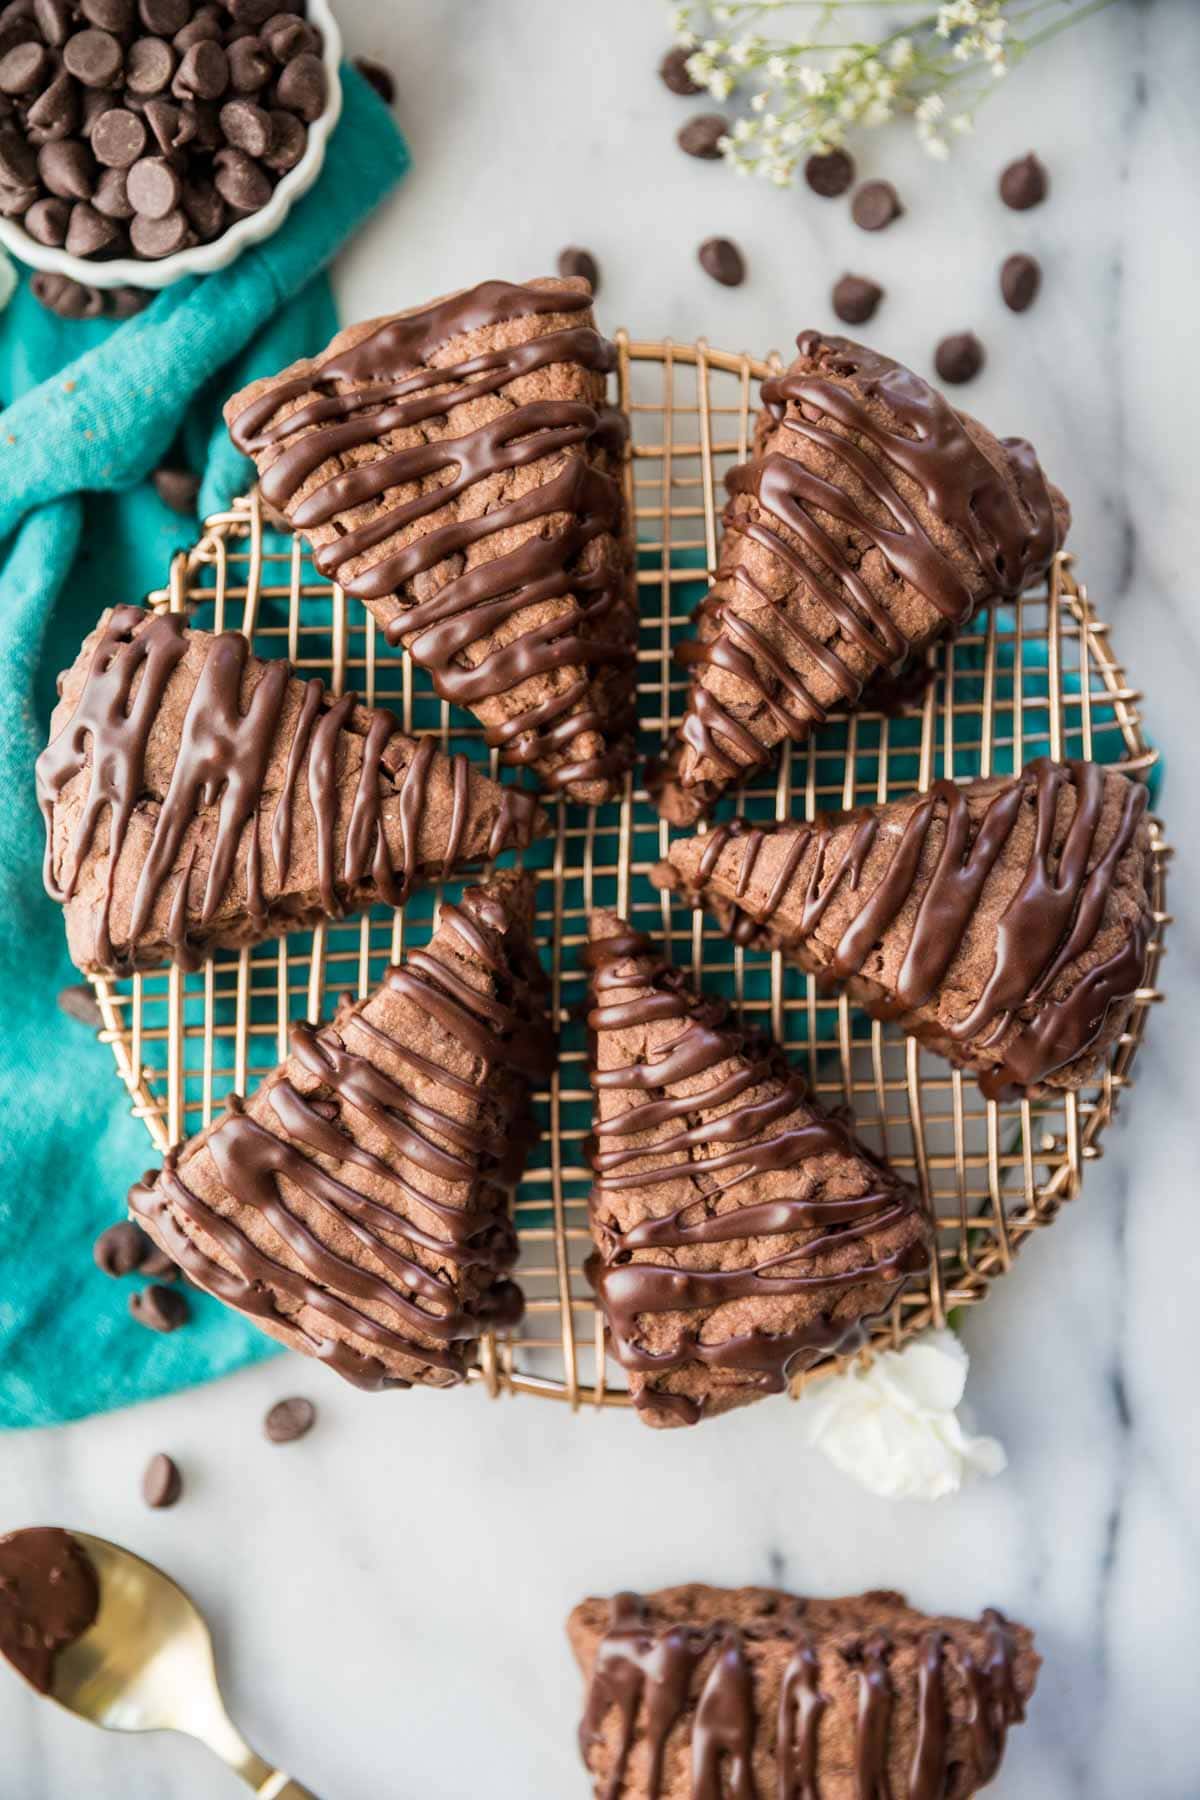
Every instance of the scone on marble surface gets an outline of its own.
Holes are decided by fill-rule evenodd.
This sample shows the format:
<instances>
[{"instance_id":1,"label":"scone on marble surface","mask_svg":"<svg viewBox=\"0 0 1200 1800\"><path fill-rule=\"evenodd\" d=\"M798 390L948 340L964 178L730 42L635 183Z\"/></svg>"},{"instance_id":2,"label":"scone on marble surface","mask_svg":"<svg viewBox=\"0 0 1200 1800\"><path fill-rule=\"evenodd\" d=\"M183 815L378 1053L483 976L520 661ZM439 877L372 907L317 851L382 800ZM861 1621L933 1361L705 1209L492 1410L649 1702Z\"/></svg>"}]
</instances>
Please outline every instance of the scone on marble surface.
<instances>
[{"instance_id":1,"label":"scone on marble surface","mask_svg":"<svg viewBox=\"0 0 1200 1800\"><path fill-rule=\"evenodd\" d=\"M665 965L650 942L613 913L597 913L590 922L589 1030L594 1107L590 1220L597 1248L589 1270L640 1419L653 1426L686 1426L783 1389L789 1377L829 1352L849 1348L929 1260L929 1233L915 1193L856 1141L843 1121L819 1112L778 1047L727 1024L722 1003L692 994L680 972Z\"/></svg>"},{"instance_id":2,"label":"scone on marble surface","mask_svg":"<svg viewBox=\"0 0 1200 1800\"><path fill-rule=\"evenodd\" d=\"M343 1000L330 1024L293 1026L290 1055L245 1102L239 1100L131 1190L129 1204L135 1219L194 1283L255 1320L269 1335L319 1358L359 1387L449 1386L465 1378L480 1333L513 1325L523 1310L521 1293L510 1277L518 1249L508 1201L535 1135L529 1104L530 1084L548 1073L554 1045L544 1012L544 984L532 945L533 883L529 876L501 875L443 908L428 948L411 952L366 1001Z\"/></svg>"},{"instance_id":3,"label":"scone on marble surface","mask_svg":"<svg viewBox=\"0 0 1200 1800\"><path fill-rule=\"evenodd\" d=\"M890 1591L829 1600L805 1599L764 1588L723 1589L689 1584L648 1595L585 1600L571 1613L567 1631L587 1687L579 1744L598 1800L716 1800L725 1793L740 1800L966 1800L993 1779L1002 1761L1008 1728L1024 1719L1040 1664L1030 1631L990 1608L976 1621L924 1615Z\"/></svg>"},{"instance_id":4,"label":"scone on marble surface","mask_svg":"<svg viewBox=\"0 0 1200 1800\"><path fill-rule=\"evenodd\" d=\"M105 614L62 679L49 744L37 763L38 793L46 824L46 887L64 905L70 953L82 971L124 973L175 958L186 963L216 946L242 946L380 901L399 906L413 886L529 844L548 821L530 794L496 783L463 756L446 757L432 739L402 735L391 713L332 696L318 678L301 679L284 660L260 660L241 633L189 631L182 616L120 606Z\"/></svg>"},{"instance_id":5,"label":"scone on marble surface","mask_svg":"<svg viewBox=\"0 0 1200 1800\"><path fill-rule=\"evenodd\" d=\"M806 331L797 340L799 354L787 371L764 382L751 460L731 473L716 578L699 612L695 634L677 653L692 675L684 719L652 781L664 817L686 826L707 812L725 789L767 761L784 740L800 742L833 711L855 707L868 680L963 626L984 601L1013 597L1045 574L1068 529L1069 509L1062 493L1047 483L1032 447L1019 438L999 439L908 368L849 340Z\"/></svg>"},{"instance_id":6,"label":"scone on marble surface","mask_svg":"<svg viewBox=\"0 0 1200 1800\"><path fill-rule=\"evenodd\" d=\"M520 286L495 279L418 308L342 330L324 353L246 387L224 409L234 441L257 464L264 500L309 540L318 570L366 603L392 645L405 645L445 699L474 711L505 761L531 768L542 786L588 803L609 799L633 756L636 621L631 534L621 483L626 423L605 397L616 351L596 330L587 282L546 277Z\"/></svg>"},{"instance_id":7,"label":"scone on marble surface","mask_svg":"<svg viewBox=\"0 0 1200 1800\"><path fill-rule=\"evenodd\" d=\"M875 1016L896 1021L958 1065L973 1070L988 1098L1078 1087L1097 1076L1105 1054L1125 1029L1143 975L1152 926L1147 789L1113 767L1039 759L1016 776L956 784L943 780L902 800L817 820L756 826L741 821L674 842L651 878L713 912L738 943L777 950L811 973L839 980Z\"/></svg>"}]
</instances>

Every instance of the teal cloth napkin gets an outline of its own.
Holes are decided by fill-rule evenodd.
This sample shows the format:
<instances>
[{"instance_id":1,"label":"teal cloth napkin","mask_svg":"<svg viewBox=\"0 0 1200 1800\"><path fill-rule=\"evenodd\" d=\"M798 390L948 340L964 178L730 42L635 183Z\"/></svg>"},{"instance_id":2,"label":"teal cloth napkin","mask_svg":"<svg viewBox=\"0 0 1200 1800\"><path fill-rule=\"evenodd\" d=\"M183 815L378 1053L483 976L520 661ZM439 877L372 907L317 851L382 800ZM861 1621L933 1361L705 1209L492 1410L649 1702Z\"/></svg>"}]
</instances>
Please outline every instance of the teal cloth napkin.
<instances>
[{"instance_id":1,"label":"teal cloth napkin","mask_svg":"<svg viewBox=\"0 0 1200 1800\"><path fill-rule=\"evenodd\" d=\"M139 599L164 581L171 553L194 540L197 528L162 505L147 477L169 455L202 475L199 513L220 509L249 481L249 465L232 449L219 414L222 399L245 383L319 349L337 328L332 296L322 270L408 166L408 149L385 107L356 70L342 67L345 106L318 182L272 239L246 252L227 270L177 283L126 323L61 321L39 307L25 275L0 325L0 810L0 1428L56 1423L182 1388L271 1353L271 1342L242 1318L194 1294L188 1329L160 1337L129 1318L130 1283L114 1283L93 1267L91 1245L99 1230L123 1216L127 1187L154 1158L143 1126L128 1115L108 1050L54 1005L57 992L80 979L67 958L61 915L41 889L42 826L34 797L33 763L44 742L56 678L106 605Z\"/></svg>"}]
</instances>

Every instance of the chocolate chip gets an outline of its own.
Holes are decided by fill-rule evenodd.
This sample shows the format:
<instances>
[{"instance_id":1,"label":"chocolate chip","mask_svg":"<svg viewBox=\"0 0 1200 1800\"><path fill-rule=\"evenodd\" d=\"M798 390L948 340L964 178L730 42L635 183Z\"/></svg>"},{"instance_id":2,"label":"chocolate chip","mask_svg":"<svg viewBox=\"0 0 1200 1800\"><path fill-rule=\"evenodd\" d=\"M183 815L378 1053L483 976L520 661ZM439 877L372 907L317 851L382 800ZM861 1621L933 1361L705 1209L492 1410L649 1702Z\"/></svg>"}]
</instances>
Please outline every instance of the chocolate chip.
<instances>
[{"instance_id":1,"label":"chocolate chip","mask_svg":"<svg viewBox=\"0 0 1200 1800\"><path fill-rule=\"evenodd\" d=\"M316 32L302 19L284 12L277 12L264 23L259 34L262 41L276 62L284 64L303 54L316 53L320 47L320 40Z\"/></svg>"},{"instance_id":2,"label":"chocolate chip","mask_svg":"<svg viewBox=\"0 0 1200 1800\"><path fill-rule=\"evenodd\" d=\"M804 172L806 181L812 191L824 198L839 197L851 187L855 178L855 164L851 156L843 149L835 149L825 153L812 155L807 159Z\"/></svg>"},{"instance_id":3,"label":"chocolate chip","mask_svg":"<svg viewBox=\"0 0 1200 1800\"><path fill-rule=\"evenodd\" d=\"M231 89L237 94L250 94L259 92L267 83L273 71L273 65L260 40L252 35L231 44L228 49L228 57Z\"/></svg>"},{"instance_id":4,"label":"chocolate chip","mask_svg":"<svg viewBox=\"0 0 1200 1800\"><path fill-rule=\"evenodd\" d=\"M745 277L745 265L741 251L730 239L713 237L704 241L699 248L698 257L701 266L707 274L720 284L731 287L740 285Z\"/></svg>"},{"instance_id":5,"label":"chocolate chip","mask_svg":"<svg viewBox=\"0 0 1200 1800\"><path fill-rule=\"evenodd\" d=\"M279 9L279 0L223 0L236 23L256 30Z\"/></svg>"},{"instance_id":6,"label":"chocolate chip","mask_svg":"<svg viewBox=\"0 0 1200 1800\"><path fill-rule=\"evenodd\" d=\"M39 272L32 278L31 289L35 297L45 309L62 318L74 320L102 316L103 300L100 290L56 273Z\"/></svg>"},{"instance_id":7,"label":"chocolate chip","mask_svg":"<svg viewBox=\"0 0 1200 1800\"><path fill-rule=\"evenodd\" d=\"M223 202L211 182L191 182L185 185L183 197L183 207L194 230L202 241L210 241L219 235L226 223L226 210Z\"/></svg>"},{"instance_id":8,"label":"chocolate chip","mask_svg":"<svg viewBox=\"0 0 1200 1800\"><path fill-rule=\"evenodd\" d=\"M685 124L677 134L677 143L688 155L707 160L715 160L721 157L720 140L729 135L730 128L729 121L721 115L704 114L695 116Z\"/></svg>"},{"instance_id":9,"label":"chocolate chip","mask_svg":"<svg viewBox=\"0 0 1200 1800\"><path fill-rule=\"evenodd\" d=\"M163 466L153 472L152 481L159 498L174 511L185 516L194 516L200 487L200 478L189 470L177 467Z\"/></svg>"},{"instance_id":10,"label":"chocolate chip","mask_svg":"<svg viewBox=\"0 0 1200 1800\"><path fill-rule=\"evenodd\" d=\"M970 381L982 368L985 358L983 347L978 338L970 331L947 336L938 344L935 354L935 368L941 380L955 385Z\"/></svg>"},{"instance_id":11,"label":"chocolate chip","mask_svg":"<svg viewBox=\"0 0 1200 1800\"><path fill-rule=\"evenodd\" d=\"M121 228L118 223L102 215L87 201L78 201L72 206L65 243L68 254L83 257L93 256L111 247L121 235Z\"/></svg>"},{"instance_id":12,"label":"chocolate chip","mask_svg":"<svg viewBox=\"0 0 1200 1800\"><path fill-rule=\"evenodd\" d=\"M96 175L94 160L87 145L76 137L50 143L42 147L38 154L37 169L43 185L53 194L64 198L84 200L90 198Z\"/></svg>"},{"instance_id":13,"label":"chocolate chip","mask_svg":"<svg viewBox=\"0 0 1200 1800\"><path fill-rule=\"evenodd\" d=\"M135 212L147 220L163 219L178 206L182 193L182 183L174 167L165 157L148 156L138 160L128 171L126 181L128 199Z\"/></svg>"},{"instance_id":14,"label":"chocolate chip","mask_svg":"<svg viewBox=\"0 0 1200 1800\"><path fill-rule=\"evenodd\" d=\"M325 107L327 88L327 78L324 64L316 54L306 51L294 57L284 65L276 85L275 96L278 105L294 113L307 123L315 122L321 115Z\"/></svg>"},{"instance_id":15,"label":"chocolate chip","mask_svg":"<svg viewBox=\"0 0 1200 1800\"><path fill-rule=\"evenodd\" d=\"M171 46L159 37L141 37L131 45L126 58L125 83L128 91L138 96L149 97L162 93L168 88L176 67L176 58Z\"/></svg>"},{"instance_id":16,"label":"chocolate chip","mask_svg":"<svg viewBox=\"0 0 1200 1800\"><path fill-rule=\"evenodd\" d=\"M106 89L115 85L123 64L123 50L118 39L105 30L92 28L75 33L67 42L63 49L63 59L66 70L86 87L94 89Z\"/></svg>"},{"instance_id":17,"label":"chocolate chip","mask_svg":"<svg viewBox=\"0 0 1200 1800\"><path fill-rule=\"evenodd\" d=\"M125 320L138 314L146 308L154 297L153 293L133 286L126 285L105 291L105 312L116 320ZM166 1267L151 1267L148 1261L145 1272L161 1275L166 1273ZM161 1252L155 1253L164 1265L169 1261Z\"/></svg>"},{"instance_id":18,"label":"chocolate chip","mask_svg":"<svg viewBox=\"0 0 1200 1800\"><path fill-rule=\"evenodd\" d=\"M847 274L835 284L832 294L833 309L837 317L845 323L857 325L867 322L873 317L883 296L883 288L869 279Z\"/></svg>"},{"instance_id":19,"label":"chocolate chip","mask_svg":"<svg viewBox=\"0 0 1200 1800\"><path fill-rule=\"evenodd\" d=\"M1048 193L1049 179L1046 169L1034 153L1029 153L1026 157L1014 161L1003 170L999 179L999 193L1004 204L1014 210L1027 210L1041 203Z\"/></svg>"},{"instance_id":20,"label":"chocolate chip","mask_svg":"<svg viewBox=\"0 0 1200 1800\"><path fill-rule=\"evenodd\" d=\"M50 75L53 63L45 46L34 41L26 41L15 46L0 57L0 91L13 96L24 96L40 92Z\"/></svg>"},{"instance_id":21,"label":"chocolate chip","mask_svg":"<svg viewBox=\"0 0 1200 1800\"><path fill-rule=\"evenodd\" d=\"M142 155L146 145L146 128L142 118L123 108L114 108L100 116L93 128L90 139L92 151L98 162L110 168L127 169Z\"/></svg>"},{"instance_id":22,"label":"chocolate chip","mask_svg":"<svg viewBox=\"0 0 1200 1800\"><path fill-rule=\"evenodd\" d=\"M873 180L862 184L855 193L851 209L853 221L861 228L870 231L882 230L903 213L903 209L895 188L889 181Z\"/></svg>"},{"instance_id":23,"label":"chocolate chip","mask_svg":"<svg viewBox=\"0 0 1200 1800\"><path fill-rule=\"evenodd\" d=\"M79 11L89 24L119 35L129 30L132 25L134 15L133 0L79 0Z\"/></svg>"},{"instance_id":24,"label":"chocolate chip","mask_svg":"<svg viewBox=\"0 0 1200 1800\"><path fill-rule=\"evenodd\" d=\"M599 285L599 270L595 257L587 250L578 246L569 246L559 253L557 265L559 275L565 278L581 277L587 280L595 294Z\"/></svg>"},{"instance_id":25,"label":"chocolate chip","mask_svg":"<svg viewBox=\"0 0 1200 1800\"><path fill-rule=\"evenodd\" d=\"M139 0L139 15L147 30L160 36L170 37L187 23L190 13L190 0Z\"/></svg>"},{"instance_id":26,"label":"chocolate chip","mask_svg":"<svg viewBox=\"0 0 1200 1800\"><path fill-rule=\"evenodd\" d=\"M128 197L126 173L122 170L106 169L101 173L91 203L106 217L121 222L126 222L134 216L134 209Z\"/></svg>"},{"instance_id":27,"label":"chocolate chip","mask_svg":"<svg viewBox=\"0 0 1200 1800\"><path fill-rule=\"evenodd\" d=\"M153 98L145 104L144 116L162 155L169 155L177 146L176 141L179 135L182 115L181 109L163 98Z\"/></svg>"},{"instance_id":28,"label":"chocolate chip","mask_svg":"<svg viewBox=\"0 0 1200 1800\"><path fill-rule=\"evenodd\" d=\"M13 186L0 181L0 215L7 217L19 217L26 213L39 197L39 190L35 185L25 186Z\"/></svg>"},{"instance_id":29,"label":"chocolate chip","mask_svg":"<svg viewBox=\"0 0 1200 1800\"><path fill-rule=\"evenodd\" d=\"M70 213L70 202L61 198L45 198L33 203L24 216L24 229L37 242L50 247L60 247L65 243Z\"/></svg>"},{"instance_id":30,"label":"chocolate chip","mask_svg":"<svg viewBox=\"0 0 1200 1800\"><path fill-rule=\"evenodd\" d=\"M280 110L271 110L270 115L272 130L271 147L262 160L268 168L277 173L285 173L297 165L304 155L306 143L306 135L303 125L294 114Z\"/></svg>"},{"instance_id":31,"label":"chocolate chip","mask_svg":"<svg viewBox=\"0 0 1200 1800\"><path fill-rule=\"evenodd\" d=\"M129 1297L129 1310L134 1320L160 1333L172 1332L188 1322L191 1316L190 1307L183 1293L175 1289L157 1285L153 1285Z\"/></svg>"},{"instance_id":32,"label":"chocolate chip","mask_svg":"<svg viewBox=\"0 0 1200 1800\"><path fill-rule=\"evenodd\" d=\"M178 98L218 99L225 91L229 80L228 61L225 52L220 45L206 40L191 46L183 56L172 82L172 92Z\"/></svg>"},{"instance_id":33,"label":"chocolate chip","mask_svg":"<svg viewBox=\"0 0 1200 1800\"><path fill-rule=\"evenodd\" d=\"M57 1000L58 1007L63 1013L96 1030L103 1029L103 1017L91 985L87 981L67 986L58 993ZM55 240L39 238L40 242L61 241L65 240L67 216L69 212L66 201L39 201L38 206L61 206L63 210L63 225L62 238Z\"/></svg>"},{"instance_id":34,"label":"chocolate chip","mask_svg":"<svg viewBox=\"0 0 1200 1800\"><path fill-rule=\"evenodd\" d=\"M143 1475L142 1488L143 1497L147 1505L154 1509L163 1509L173 1506L181 1497L183 1484L180 1472L174 1461L164 1453L157 1453L151 1459Z\"/></svg>"},{"instance_id":35,"label":"chocolate chip","mask_svg":"<svg viewBox=\"0 0 1200 1800\"><path fill-rule=\"evenodd\" d=\"M36 152L14 128L4 127L0 132L0 181L10 188L18 190L35 186L38 169Z\"/></svg>"},{"instance_id":36,"label":"chocolate chip","mask_svg":"<svg viewBox=\"0 0 1200 1800\"><path fill-rule=\"evenodd\" d=\"M82 135L88 135L98 118L112 106L114 96L107 91L100 89L85 89L77 89L80 97L80 123Z\"/></svg>"},{"instance_id":37,"label":"chocolate chip","mask_svg":"<svg viewBox=\"0 0 1200 1800\"><path fill-rule=\"evenodd\" d=\"M26 114L26 127L30 140L43 144L70 136L78 127L80 116L76 87L71 77L64 70L59 72L29 108Z\"/></svg>"},{"instance_id":38,"label":"chocolate chip","mask_svg":"<svg viewBox=\"0 0 1200 1800\"><path fill-rule=\"evenodd\" d=\"M149 259L157 259L173 254L189 245L192 239L186 215L180 210L174 210L159 218L152 218L136 215L129 227L130 239L135 252L138 256Z\"/></svg>"},{"instance_id":39,"label":"chocolate chip","mask_svg":"<svg viewBox=\"0 0 1200 1800\"><path fill-rule=\"evenodd\" d=\"M312 1402L303 1397L293 1396L281 1400L270 1409L264 1421L264 1430L271 1442L279 1444L292 1442L304 1436L313 1426L317 1413Z\"/></svg>"},{"instance_id":40,"label":"chocolate chip","mask_svg":"<svg viewBox=\"0 0 1200 1800\"><path fill-rule=\"evenodd\" d=\"M272 191L270 179L259 165L241 151L234 149L220 151L215 159L215 184L217 191L229 207L237 213L255 212L267 203Z\"/></svg>"},{"instance_id":41,"label":"chocolate chip","mask_svg":"<svg viewBox=\"0 0 1200 1800\"><path fill-rule=\"evenodd\" d=\"M1039 292L1041 281L1041 266L1035 257L1025 253L1015 253L1007 258L1001 267L1000 278L1001 293L1006 304L1013 312L1022 313L1031 305Z\"/></svg>"},{"instance_id":42,"label":"chocolate chip","mask_svg":"<svg viewBox=\"0 0 1200 1800\"><path fill-rule=\"evenodd\" d=\"M664 85L674 94L681 96L693 96L705 90L689 76L686 65L694 50L677 44L665 54L660 63L658 73Z\"/></svg>"},{"instance_id":43,"label":"chocolate chip","mask_svg":"<svg viewBox=\"0 0 1200 1800\"><path fill-rule=\"evenodd\" d=\"M220 125L220 109L216 102L197 99L185 103L182 112L177 142L181 144L194 142L198 148L212 151L220 148L224 141Z\"/></svg>"},{"instance_id":44,"label":"chocolate chip","mask_svg":"<svg viewBox=\"0 0 1200 1800\"><path fill-rule=\"evenodd\" d=\"M151 1253L156 1247L146 1233L133 1221L124 1220L109 1227L100 1234L94 1243L93 1256L97 1267L109 1277L122 1278L143 1269Z\"/></svg>"},{"instance_id":45,"label":"chocolate chip","mask_svg":"<svg viewBox=\"0 0 1200 1800\"><path fill-rule=\"evenodd\" d=\"M61 47L68 37L72 20L72 11L68 0L34 0L33 17L46 43L57 48Z\"/></svg>"},{"instance_id":46,"label":"chocolate chip","mask_svg":"<svg viewBox=\"0 0 1200 1800\"><path fill-rule=\"evenodd\" d=\"M265 110L246 98L226 102L219 112L220 126L227 143L254 158L262 158L271 147L272 133L270 116Z\"/></svg>"},{"instance_id":47,"label":"chocolate chip","mask_svg":"<svg viewBox=\"0 0 1200 1800\"><path fill-rule=\"evenodd\" d=\"M388 107L394 105L396 94L396 85L392 72L384 65L374 60L358 56L354 61L354 66Z\"/></svg>"},{"instance_id":48,"label":"chocolate chip","mask_svg":"<svg viewBox=\"0 0 1200 1800\"><path fill-rule=\"evenodd\" d=\"M181 56L194 45L206 41L221 44L223 36L222 28L219 19L203 11L198 14L175 35L172 41L174 48Z\"/></svg>"}]
</instances>

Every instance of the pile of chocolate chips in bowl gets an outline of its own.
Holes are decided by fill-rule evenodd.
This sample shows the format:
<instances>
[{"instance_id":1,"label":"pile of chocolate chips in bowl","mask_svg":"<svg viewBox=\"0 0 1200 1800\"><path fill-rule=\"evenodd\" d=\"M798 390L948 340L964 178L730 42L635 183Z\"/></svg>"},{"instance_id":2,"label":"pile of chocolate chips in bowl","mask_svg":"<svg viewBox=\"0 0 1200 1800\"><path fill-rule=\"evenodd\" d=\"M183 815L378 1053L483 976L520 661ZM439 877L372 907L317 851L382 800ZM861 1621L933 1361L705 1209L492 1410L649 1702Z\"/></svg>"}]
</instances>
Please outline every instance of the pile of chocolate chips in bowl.
<instances>
[{"instance_id":1,"label":"pile of chocolate chips in bowl","mask_svg":"<svg viewBox=\"0 0 1200 1800\"><path fill-rule=\"evenodd\" d=\"M309 127L326 108L327 82L321 34L289 0L12 0L0 10L0 213L19 221L30 238L82 258L155 260L219 237L231 223L263 208L278 182L304 155Z\"/></svg>"}]
</instances>

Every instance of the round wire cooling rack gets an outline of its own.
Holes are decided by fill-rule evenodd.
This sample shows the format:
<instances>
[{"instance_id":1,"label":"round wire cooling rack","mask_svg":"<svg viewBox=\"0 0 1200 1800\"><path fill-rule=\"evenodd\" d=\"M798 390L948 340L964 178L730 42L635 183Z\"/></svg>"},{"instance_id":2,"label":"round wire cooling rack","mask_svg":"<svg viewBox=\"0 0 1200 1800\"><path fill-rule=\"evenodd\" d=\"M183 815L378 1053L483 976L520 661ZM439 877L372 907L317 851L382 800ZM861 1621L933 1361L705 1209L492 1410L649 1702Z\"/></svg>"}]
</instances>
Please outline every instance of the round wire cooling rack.
<instances>
[{"instance_id":1,"label":"round wire cooling rack","mask_svg":"<svg viewBox=\"0 0 1200 1800\"><path fill-rule=\"evenodd\" d=\"M938 1230L930 1277L906 1291L874 1328L871 1346L893 1346L956 1308L980 1302L1029 1237L1074 1196L1131 1079L1162 957L1166 844L1152 820L1154 936L1132 1019L1094 1086L1047 1101L984 1102L974 1080L765 953L741 949L643 878L672 835L631 776L622 800L597 809L553 803L554 833L523 858L538 874L538 926L560 1038L560 1062L548 1088L535 1097L542 1135L515 1199L527 1313L511 1336L484 1339L473 1376L495 1394L520 1391L581 1405L628 1405L586 1278L589 1098L581 1008L587 916L593 907L617 905L707 991L725 994L747 1019L770 1028L826 1106L850 1106L862 1137L916 1184ZM734 795L732 809L757 818L798 816L892 798L937 780L1009 772L1034 756L1096 758L1148 779L1157 758L1143 736L1137 701L1067 556L1058 558L1046 586L1006 607L984 609L955 643L932 651L908 694L830 724ZM119 1074L159 1151L207 1125L230 1092L247 1093L286 1053L291 1023L328 1014L341 990L369 991L391 961L428 940L442 890L249 949L216 953L191 974L174 967L124 980L92 978ZM626 490L638 525L639 703L644 752L652 755L681 713L686 680L670 659L715 562L723 474L749 450L759 383L779 365L694 345L632 341L620 332L618 384L632 426ZM448 748L488 760L482 730L437 699L427 676L383 643L367 611L317 575L297 539L274 533L255 494L206 521L199 543L173 560L168 585L147 604L188 613L208 629L243 629L263 656L287 656L298 671L392 709L406 731L433 731ZM834 1363L832 1358L796 1381L794 1391Z\"/></svg>"}]
</instances>

